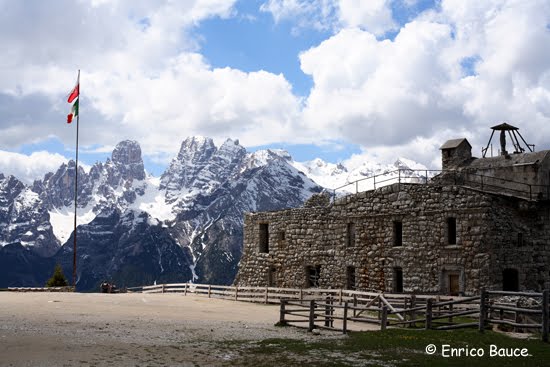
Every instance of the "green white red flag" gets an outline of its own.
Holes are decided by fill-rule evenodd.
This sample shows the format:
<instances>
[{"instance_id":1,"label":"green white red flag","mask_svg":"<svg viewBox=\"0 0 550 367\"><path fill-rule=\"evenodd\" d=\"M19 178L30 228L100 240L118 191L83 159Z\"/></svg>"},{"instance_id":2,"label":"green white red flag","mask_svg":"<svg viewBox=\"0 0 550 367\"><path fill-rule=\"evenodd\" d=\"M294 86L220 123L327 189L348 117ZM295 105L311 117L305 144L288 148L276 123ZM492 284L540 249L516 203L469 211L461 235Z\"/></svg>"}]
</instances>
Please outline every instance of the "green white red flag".
<instances>
[{"instance_id":1,"label":"green white red flag","mask_svg":"<svg viewBox=\"0 0 550 367\"><path fill-rule=\"evenodd\" d=\"M74 118L78 116L79 104L79 75L75 86L71 91L68 96L67 102L69 103L73 103L70 113L67 116L67 123L71 123L72 122Z\"/></svg>"},{"instance_id":2,"label":"green white red flag","mask_svg":"<svg viewBox=\"0 0 550 367\"><path fill-rule=\"evenodd\" d=\"M79 102L79 101L77 98L76 100L73 104L70 112L67 116L67 123L71 123L72 122L74 118L78 116Z\"/></svg>"}]
</instances>

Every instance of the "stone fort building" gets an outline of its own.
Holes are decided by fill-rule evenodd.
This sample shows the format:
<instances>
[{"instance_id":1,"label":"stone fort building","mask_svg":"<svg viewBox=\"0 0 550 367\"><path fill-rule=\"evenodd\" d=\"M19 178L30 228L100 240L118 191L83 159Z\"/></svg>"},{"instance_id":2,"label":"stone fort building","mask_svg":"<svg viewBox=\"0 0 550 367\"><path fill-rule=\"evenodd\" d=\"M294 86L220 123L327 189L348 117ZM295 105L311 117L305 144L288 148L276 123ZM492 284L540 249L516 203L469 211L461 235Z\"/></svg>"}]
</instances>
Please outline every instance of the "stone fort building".
<instances>
[{"instance_id":1,"label":"stone fort building","mask_svg":"<svg viewBox=\"0 0 550 367\"><path fill-rule=\"evenodd\" d=\"M550 287L550 151L528 152L519 144L517 128L504 124L493 127L493 132L501 131L500 153L496 157L472 158L471 146L466 139L449 140L442 147L442 172L417 184L400 178L396 183L369 191L337 197L331 200L329 196L314 196L301 208L271 212L249 213L245 215L243 254L235 284L250 286L343 288L374 291L453 294L476 294L480 288L507 290L539 290ZM505 132L509 135L515 149L513 153L507 153ZM411 172L399 172L401 178Z\"/></svg>"}]
</instances>

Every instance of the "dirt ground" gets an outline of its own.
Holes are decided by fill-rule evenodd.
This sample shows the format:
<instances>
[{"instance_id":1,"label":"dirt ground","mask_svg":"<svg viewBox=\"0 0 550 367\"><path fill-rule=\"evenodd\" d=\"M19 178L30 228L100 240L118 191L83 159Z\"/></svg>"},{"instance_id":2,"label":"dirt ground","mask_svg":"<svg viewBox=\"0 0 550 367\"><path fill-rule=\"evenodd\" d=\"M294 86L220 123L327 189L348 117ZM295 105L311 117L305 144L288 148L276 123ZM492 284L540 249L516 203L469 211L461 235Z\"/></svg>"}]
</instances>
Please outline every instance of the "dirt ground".
<instances>
[{"instance_id":1,"label":"dirt ground","mask_svg":"<svg viewBox=\"0 0 550 367\"><path fill-rule=\"evenodd\" d=\"M278 320L279 306L247 303L177 294L138 294L26 293L0 292L0 366L216 366L230 364L235 360L243 357L232 347L235 341L256 341L271 338L292 338L296 339L319 338L301 329L290 327L283 328L274 326ZM340 334L328 332L319 337L340 338Z\"/></svg>"}]
</instances>

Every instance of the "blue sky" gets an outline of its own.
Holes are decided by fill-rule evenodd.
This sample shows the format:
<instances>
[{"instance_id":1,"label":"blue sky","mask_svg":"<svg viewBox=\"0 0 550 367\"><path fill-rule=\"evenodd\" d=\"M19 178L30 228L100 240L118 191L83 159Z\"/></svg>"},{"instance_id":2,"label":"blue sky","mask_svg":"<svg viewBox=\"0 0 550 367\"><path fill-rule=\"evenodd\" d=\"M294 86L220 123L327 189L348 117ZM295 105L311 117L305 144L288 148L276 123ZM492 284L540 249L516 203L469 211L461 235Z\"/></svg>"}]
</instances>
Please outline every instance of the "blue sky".
<instances>
[{"instance_id":1,"label":"blue sky","mask_svg":"<svg viewBox=\"0 0 550 367\"><path fill-rule=\"evenodd\" d=\"M160 175L187 135L211 136L218 145L227 138L238 139L248 150L279 148L288 150L297 162L318 157L331 162L375 160L385 164L403 156L438 169L440 145L449 138L467 137L474 147L474 155L485 145L493 125L505 121L519 127L527 140L539 149L549 148L550 96L550 49L539 45L550 44L550 4L543 0L524 1L508 0L437 0L191 0L186 2L146 1L63 0L54 3L32 2L0 2L0 42L7 51L0 66L0 172L16 175L29 182L74 156L75 126L63 122L70 107L63 99L74 84L77 68L82 70L80 161L87 165L106 159L118 141L131 138L140 142L147 171ZM72 32L66 32L67 19L71 19Z\"/></svg>"}]
</instances>

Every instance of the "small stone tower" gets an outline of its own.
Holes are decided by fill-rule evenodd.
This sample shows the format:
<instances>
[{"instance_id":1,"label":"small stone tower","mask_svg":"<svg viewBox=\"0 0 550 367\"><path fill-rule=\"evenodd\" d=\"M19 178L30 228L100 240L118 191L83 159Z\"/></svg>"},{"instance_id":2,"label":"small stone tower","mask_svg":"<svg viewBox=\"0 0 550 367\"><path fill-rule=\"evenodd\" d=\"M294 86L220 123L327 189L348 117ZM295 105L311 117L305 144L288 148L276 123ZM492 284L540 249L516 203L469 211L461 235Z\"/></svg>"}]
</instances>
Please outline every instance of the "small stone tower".
<instances>
[{"instance_id":1,"label":"small stone tower","mask_svg":"<svg viewBox=\"0 0 550 367\"><path fill-rule=\"evenodd\" d=\"M440 148L442 152L442 169L444 170L457 168L459 166L471 160L472 156L471 150L472 148L469 142L464 137L459 139L455 139L449 140L443 144Z\"/></svg>"}]
</instances>

